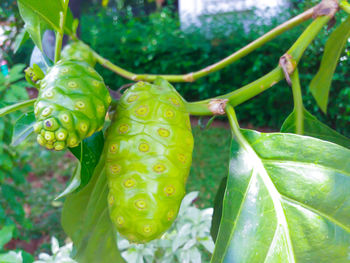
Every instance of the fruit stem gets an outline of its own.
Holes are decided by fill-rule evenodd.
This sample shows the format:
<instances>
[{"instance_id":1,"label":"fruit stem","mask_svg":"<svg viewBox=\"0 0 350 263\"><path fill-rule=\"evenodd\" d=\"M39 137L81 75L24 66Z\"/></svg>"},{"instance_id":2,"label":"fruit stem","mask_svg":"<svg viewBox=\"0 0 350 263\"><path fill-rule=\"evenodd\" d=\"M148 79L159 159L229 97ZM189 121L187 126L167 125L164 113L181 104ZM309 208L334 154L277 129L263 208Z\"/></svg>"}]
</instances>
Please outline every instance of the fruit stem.
<instances>
[{"instance_id":1,"label":"fruit stem","mask_svg":"<svg viewBox=\"0 0 350 263\"><path fill-rule=\"evenodd\" d=\"M300 84L299 75L298 69L296 68L294 72L291 76L292 88L294 103L294 110L296 114L295 124L296 126L296 133L302 135L304 132L304 109L302 97L302 93Z\"/></svg>"},{"instance_id":2,"label":"fruit stem","mask_svg":"<svg viewBox=\"0 0 350 263\"><path fill-rule=\"evenodd\" d=\"M241 49L220 61L196 72L186 74L182 75L169 75L137 74L126 70L114 64L108 60L104 58L94 51L92 51L94 56L98 63L114 72L119 75L125 78L135 81L154 81L157 77L161 77L171 82L192 82L200 78L204 77L225 67L229 66L229 65L245 56L281 34L293 28L312 17L314 13L314 9L318 6L316 6L304 12L280 25L270 31ZM78 39L74 36L70 36L74 39Z\"/></svg>"},{"instance_id":3,"label":"fruit stem","mask_svg":"<svg viewBox=\"0 0 350 263\"><path fill-rule=\"evenodd\" d=\"M280 65L264 76L253 82L239 89L224 95L217 97L217 99L228 99L230 104L235 107L259 94L275 85L285 77L284 73L282 69L281 65ZM313 21L304 31L293 45L287 52L289 59L293 61L293 65L297 65L306 49L314 39L325 24L332 18L328 16L320 16ZM201 101L186 103L186 107L190 114L195 115L213 115L209 108L209 104L211 99Z\"/></svg>"},{"instance_id":4,"label":"fruit stem","mask_svg":"<svg viewBox=\"0 0 350 263\"><path fill-rule=\"evenodd\" d=\"M60 22L59 20L60 25L60 29L56 32L55 54L54 62L57 63L60 59L61 51L62 47L62 43L64 34L64 29L67 12L68 8L69 0L64 0L62 1L63 7L63 11L62 11L59 13L60 17Z\"/></svg>"}]
</instances>

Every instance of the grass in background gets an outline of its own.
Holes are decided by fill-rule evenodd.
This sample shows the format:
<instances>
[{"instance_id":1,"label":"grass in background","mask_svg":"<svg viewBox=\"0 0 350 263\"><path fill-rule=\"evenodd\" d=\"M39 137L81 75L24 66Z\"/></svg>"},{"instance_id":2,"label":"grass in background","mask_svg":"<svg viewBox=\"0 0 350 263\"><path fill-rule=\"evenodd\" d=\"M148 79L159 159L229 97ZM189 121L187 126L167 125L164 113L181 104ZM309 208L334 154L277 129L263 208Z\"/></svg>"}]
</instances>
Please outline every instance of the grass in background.
<instances>
[{"instance_id":1,"label":"grass in background","mask_svg":"<svg viewBox=\"0 0 350 263\"><path fill-rule=\"evenodd\" d=\"M229 156L229 152L231 137L230 129L214 127L207 130L202 130L198 127L194 127L193 130L194 138L195 142L193 156L193 162L187 184L187 192L194 191L199 191L199 196L197 203L200 208L213 207L214 199L222 178L226 176L228 172Z\"/></svg>"}]
</instances>

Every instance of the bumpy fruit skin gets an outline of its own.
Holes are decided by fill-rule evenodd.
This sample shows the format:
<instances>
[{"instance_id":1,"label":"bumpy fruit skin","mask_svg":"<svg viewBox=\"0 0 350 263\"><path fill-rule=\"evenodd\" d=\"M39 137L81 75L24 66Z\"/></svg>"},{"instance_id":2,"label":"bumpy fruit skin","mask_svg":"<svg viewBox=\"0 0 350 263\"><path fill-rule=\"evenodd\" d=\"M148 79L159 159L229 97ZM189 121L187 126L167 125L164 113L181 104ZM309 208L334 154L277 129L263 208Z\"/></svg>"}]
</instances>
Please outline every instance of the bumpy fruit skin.
<instances>
[{"instance_id":1,"label":"bumpy fruit skin","mask_svg":"<svg viewBox=\"0 0 350 263\"><path fill-rule=\"evenodd\" d=\"M83 43L79 41L77 41L69 44L65 46L63 50L62 49L61 58L63 60L69 60L80 61L88 63L90 66L94 67L96 63L96 61L89 47Z\"/></svg>"},{"instance_id":2,"label":"bumpy fruit skin","mask_svg":"<svg viewBox=\"0 0 350 263\"><path fill-rule=\"evenodd\" d=\"M182 200L185 194L185 183L187 179L192 161L193 139L189 117L181 97L167 81L158 79L154 84L139 82L127 90L122 96L118 105L115 119L108 131L106 142L106 168L109 190L108 200L111 219L120 233L133 243L144 243L150 241L158 237L169 228L176 217Z\"/></svg>"},{"instance_id":3,"label":"bumpy fruit skin","mask_svg":"<svg viewBox=\"0 0 350 263\"><path fill-rule=\"evenodd\" d=\"M90 136L95 132L101 130L103 126L107 110L111 101L111 98L102 78L94 69L83 62L73 61L60 61L50 69L45 77L39 82L40 86L39 94L36 102L34 106L34 111L37 121L34 125L34 130L37 134L37 140L39 144L49 149L62 150L67 147L75 147L85 138Z\"/></svg>"}]
</instances>

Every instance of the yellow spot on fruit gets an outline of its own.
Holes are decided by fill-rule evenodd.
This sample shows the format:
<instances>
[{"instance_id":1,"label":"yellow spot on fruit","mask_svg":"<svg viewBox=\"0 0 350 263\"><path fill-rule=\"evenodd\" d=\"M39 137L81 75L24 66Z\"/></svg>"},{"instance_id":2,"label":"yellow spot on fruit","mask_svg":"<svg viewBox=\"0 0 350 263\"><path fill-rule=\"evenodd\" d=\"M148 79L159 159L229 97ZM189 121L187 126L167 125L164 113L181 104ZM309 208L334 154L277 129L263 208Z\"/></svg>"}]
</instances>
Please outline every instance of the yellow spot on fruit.
<instances>
[{"instance_id":1,"label":"yellow spot on fruit","mask_svg":"<svg viewBox=\"0 0 350 263\"><path fill-rule=\"evenodd\" d=\"M143 227L143 231L146 233L148 233L152 232L152 226L150 225L146 225Z\"/></svg>"},{"instance_id":2,"label":"yellow spot on fruit","mask_svg":"<svg viewBox=\"0 0 350 263\"><path fill-rule=\"evenodd\" d=\"M128 179L126 179L123 184L125 184L123 185L127 188L131 188L136 185L136 183L134 179L130 178Z\"/></svg>"},{"instance_id":3,"label":"yellow spot on fruit","mask_svg":"<svg viewBox=\"0 0 350 263\"><path fill-rule=\"evenodd\" d=\"M80 131L85 132L88 130L88 125L85 123L81 123L80 126Z\"/></svg>"},{"instance_id":4,"label":"yellow spot on fruit","mask_svg":"<svg viewBox=\"0 0 350 263\"><path fill-rule=\"evenodd\" d=\"M75 88L79 85L74 81L69 81L68 84L69 87L71 88Z\"/></svg>"},{"instance_id":5,"label":"yellow spot on fruit","mask_svg":"<svg viewBox=\"0 0 350 263\"><path fill-rule=\"evenodd\" d=\"M148 107L146 106L140 106L137 110L136 108L135 114L136 112L136 115L141 116L143 116L147 115L148 111Z\"/></svg>"},{"instance_id":6,"label":"yellow spot on fruit","mask_svg":"<svg viewBox=\"0 0 350 263\"><path fill-rule=\"evenodd\" d=\"M158 173L159 173L163 172L166 168L165 165L161 164L156 164L155 166L154 164L153 170Z\"/></svg>"},{"instance_id":7,"label":"yellow spot on fruit","mask_svg":"<svg viewBox=\"0 0 350 263\"><path fill-rule=\"evenodd\" d=\"M128 132L129 130L129 126L126 124L121 124L119 127L118 131L120 132L118 133L124 134Z\"/></svg>"},{"instance_id":8,"label":"yellow spot on fruit","mask_svg":"<svg viewBox=\"0 0 350 263\"><path fill-rule=\"evenodd\" d=\"M92 86L99 87L100 83L99 81L95 80L93 80L92 84L94 85Z\"/></svg>"},{"instance_id":9,"label":"yellow spot on fruit","mask_svg":"<svg viewBox=\"0 0 350 263\"><path fill-rule=\"evenodd\" d=\"M124 225L125 221L123 217L122 216L118 216L116 219L117 224L120 226Z\"/></svg>"},{"instance_id":10,"label":"yellow spot on fruit","mask_svg":"<svg viewBox=\"0 0 350 263\"><path fill-rule=\"evenodd\" d=\"M165 117L167 118L171 118L174 117L175 113L171 110L167 110L165 113Z\"/></svg>"},{"instance_id":11,"label":"yellow spot on fruit","mask_svg":"<svg viewBox=\"0 0 350 263\"><path fill-rule=\"evenodd\" d=\"M62 120L67 123L70 121L70 117L66 114L63 114L62 116Z\"/></svg>"},{"instance_id":12,"label":"yellow spot on fruit","mask_svg":"<svg viewBox=\"0 0 350 263\"><path fill-rule=\"evenodd\" d=\"M44 138L40 133L37 137L37 142L42 146L44 146L46 144L46 140Z\"/></svg>"},{"instance_id":13,"label":"yellow spot on fruit","mask_svg":"<svg viewBox=\"0 0 350 263\"><path fill-rule=\"evenodd\" d=\"M141 143L139 146L139 151L144 152L148 152L150 148L148 144L146 143Z\"/></svg>"},{"instance_id":14,"label":"yellow spot on fruit","mask_svg":"<svg viewBox=\"0 0 350 263\"><path fill-rule=\"evenodd\" d=\"M75 136L71 136L68 141L68 145L71 147L74 147L77 143L77 138Z\"/></svg>"},{"instance_id":15,"label":"yellow spot on fruit","mask_svg":"<svg viewBox=\"0 0 350 263\"><path fill-rule=\"evenodd\" d=\"M47 98L52 98L53 96L53 92L52 91L49 91L45 92L44 96Z\"/></svg>"},{"instance_id":16,"label":"yellow spot on fruit","mask_svg":"<svg viewBox=\"0 0 350 263\"><path fill-rule=\"evenodd\" d=\"M51 114L52 110L52 108L50 107L48 107L44 109L42 113L42 116L46 117Z\"/></svg>"},{"instance_id":17,"label":"yellow spot on fruit","mask_svg":"<svg viewBox=\"0 0 350 263\"><path fill-rule=\"evenodd\" d=\"M174 186L170 185L171 186L166 186L164 189L164 193L168 196L173 195L175 192L175 190Z\"/></svg>"},{"instance_id":18,"label":"yellow spot on fruit","mask_svg":"<svg viewBox=\"0 0 350 263\"><path fill-rule=\"evenodd\" d=\"M76 107L80 109L84 109L85 107L85 103L82 101L77 101L76 103Z\"/></svg>"},{"instance_id":19,"label":"yellow spot on fruit","mask_svg":"<svg viewBox=\"0 0 350 263\"><path fill-rule=\"evenodd\" d=\"M109 195L108 202L111 207L113 205L115 200L113 195Z\"/></svg>"},{"instance_id":20,"label":"yellow spot on fruit","mask_svg":"<svg viewBox=\"0 0 350 263\"><path fill-rule=\"evenodd\" d=\"M65 147L65 143L63 142L56 142L54 145L54 149L57 151L63 150Z\"/></svg>"},{"instance_id":21,"label":"yellow spot on fruit","mask_svg":"<svg viewBox=\"0 0 350 263\"><path fill-rule=\"evenodd\" d=\"M98 106L97 110L98 108L98 112L103 113L104 113L105 109L103 105L99 105L101 106Z\"/></svg>"},{"instance_id":22,"label":"yellow spot on fruit","mask_svg":"<svg viewBox=\"0 0 350 263\"><path fill-rule=\"evenodd\" d=\"M184 154L178 154L178 160L183 163L186 163L186 158Z\"/></svg>"},{"instance_id":23,"label":"yellow spot on fruit","mask_svg":"<svg viewBox=\"0 0 350 263\"><path fill-rule=\"evenodd\" d=\"M132 102L136 101L138 98L138 96L136 95L132 95L127 98L127 102L131 103Z\"/></svg>"},{"instance_id":24,"label":"yellow spot on fruit","mask_svg":"<svg viewBox=\"0 0 350 263\"><path fill-rule=\"evenodd\" d=\"M109 149L110 152L113 153L117 152L118 148L118 145L116 144L112 144Z\"/></svg>"},{"instance_id":25,"label":"yellow spot on fruit","mask_svg":"<svg viewBox=\"0 0 350 263\"><path fill-rule=\"evenodd\" d=\"M141 87L145 85L146 84L142 81L140 81L136 84Z\"/></svg>"},{"instance_id":26,"label":"yellow spot on fruit","mask_svg":"<svg viewBox=\"0 0 350 263\"><path fill-rule=\"evenodd\" d=\"M42 128L42 123L40 122L38 122L34 124L33 129L34 127L34 132L36 133L40 133L40 132Z\"/></svg>"},{"instance_id":27,"label":"yellow spot on fruit","mask_svg":"<svg viewBox=\"0 0 350 263\"><path fill-rule=\"evenodd\" d=\"M60 140L64 140L66 138L66 134L63 132L58 132L57 135L57 139Z\"/></svg>"},{"instance_id":28,"label":"yellow spot on fruit","mask_svg":"<svg viewBox=\"0 0 350 263\"><path fill-rule=\"evenodd\" d=\"M107 95L107 99L106 99L109 105L111 103L112 99L110 95Z\"/></svg>"},{"instance_id":29,"label":"yellow spot on fruit","mask_svg":"<svg viewBox=\"0 0 350 263\"><path fill-rule=\"evenodd\" d=\"M167 137L171 134L170 133L167 129L161 128L158 129L158 134L162 137Z\"/></svg>"},{"instance_id":30,"label":"yellow spot on fruit","mask_svg":"<svg viewBox=\"0 0 350 263\"><path fill-rule=\"evenodd\" d=\"M45 140L51 142L49 141L54 141L55 140L55 136L53 132L47 131L45 133Z\"/></svg>"},{"instance_id":31,"label":"yellow spot on fruit","mask_svg":"<svg viewBox=\"0 0 350 263\"><path fill-rule=\"evenodd\" d=\"M114 164L110 166L110 171L111 169L112 174L116 174L120 173L121 169L121 166L117 164Z\"/></svg>"},{"instance_id":32,"label":"yellow spot on fruit","mask_svg":"<svg viewBox=\"0 0 350 263\"><path fill-rule=\"evenodd\" d=\"M169 212L168 210L167 217L168 221L172 220L174 218L175 214L174 210L170 210Z\"/></svg>"},{"instance_id":33,"label":"yellow spot on fruit","mask_svg":"<svg viewBox=\"0 0 350 263\"><path fill-rule=\"evenodd\" d=\"M177 106L181 105L180 104L179 100L176 98L170 98L169 101L170 99L171 103Z\"/></svg>"},{"instance_id":34,"label":"yellow spot on fruit","mask_svg":"<svg viewBox=\"0 0 350 263\"><path fill-rule=\"evenodd\" d=\"M147 208L147 204L145 200L141 199L139 201L138 199L135 203L136 208L141 209L139 210L143 210Z\"/></svg>"}]
</instances>

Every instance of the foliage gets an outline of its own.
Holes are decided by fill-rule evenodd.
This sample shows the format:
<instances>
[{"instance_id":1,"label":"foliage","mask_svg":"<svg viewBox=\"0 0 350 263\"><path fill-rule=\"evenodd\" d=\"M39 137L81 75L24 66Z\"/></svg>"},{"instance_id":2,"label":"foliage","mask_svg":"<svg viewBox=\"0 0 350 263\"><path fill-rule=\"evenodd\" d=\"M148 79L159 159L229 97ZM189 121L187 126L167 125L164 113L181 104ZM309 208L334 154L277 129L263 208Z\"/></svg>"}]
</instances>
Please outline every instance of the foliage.
<instances>
[{"instance_id":1,"label":"foliage","mask_svg":"<svg viewBox=\"0 0 350 263\"><path fill-rule=\"evenodd\" d=\"M19 225L25 229L31 228L31 222L27 219L22 205L24 196L22 192L17 189L26 183L25 178L29 170L29 166L26 163L27 159L22 155L20 155L18 150L11 146L12 132L15 118L20 116L18 113L11 118L7 116L0 119L0 225L1 227L9 225ZM27 98L27 93L25 89L26 84L23 80L23 72L24 65L17 65L10 69L10 74L6 77L0 73L0 98L2 105L6 105L11 102L15 102ZM20 237L20 231L16 230L14 233L14 237Z\"/></svg>"},{"instance_id":2,"label":"foliage","mask_svg":"<svg viewBox=\"0 0 350 263\"><path fill-rule=\"evenodd\" d=\"M208 75L207 82L214 86L235 77L237 87L248 85L233 92L232 87L228 85L218 92L228 93L219 98L190 103L184 100L182 112L197 115L209 115L226 114L231 126L232 137L230 163L228 176L223 178L214 203L215 209L210 233L215 240L215 247L211 262L297 262L346 262L349 258L350 233L349 222L349 206L350 166L348 161L350 157L349 140L321 122L304 108L299 78L299 70L305 74L301 81L311 80L317 61L299 64L301 56L311 51L319 56L323 52L324 38L305 53L306 49L338 10L335 1L332 6L325 0L314 9L288 21L272 32L263 36L245 50L237 51L236 55L192 75L168 75L181 72L185 67L194 65L195 52L213 55L198 61L206 65L216 56L210 51L214 45L224 39L237 40L231 37L235 31L230 30L222 31L212 28L193 34L181 31L169 13L161 12L148 18L127 19L123 22L133 29L127 31L114 16L108 26L102 27L105 34L113 31L123 45L125 41L133 51L118 64L125 67L131 60L132 67L138 67L137 71L156 73L150 66L153 62L158 69L164 70L163 81L155 75L132 73L112 63L95 52L92 53L97 62L119 75L131 80L156 81L190 82ZM162 137L176 138L176 147L186 147L186 138L178 138L176 129L160 134L164 130L158 120L147 121L135 118L130 111L127 116L120 115L120 107L125 109L125 103L115 101L111 110L111 129L105 133L107 143L115 137L115 131L125 138L125 144L105 144L100 157L93 154L87 159L83 140L77 155L80 161L70 185L64 193L66 197L62 213L62 226L74 244L74 260L81 262L124 262L123 257L146 259L150 251L142 248L142 257L138 247L124 247L127 251L121 251L122 245L113 223L127 224L138 217L129 214L129 222L108 212L108 204L126 201L127 207L136 207L145 220L154 220L154 215L148 212L147 202L139 197L140 189L128 189L123 196L108 196L108 192L114 189L114 181L108 179L123 170L118 158L110 158L112 153L130 154L141 145L129 131L146 133L154 128ZM291 84L294 103L294 109L285 122L280 133L261 133L249 130L241 130L233 107L250 99L270 88L266 96L279 89L276 84L285 78ZM65 20L67 3L56 0L49 6L35 0L19 0L19 7L28 32L36 44L40 48L43 30L49 28L56 30L55 62L59 61L63 32L68 33L72 39L78 38L74 33L77 23L70 23L71 19ZM209 236L209 228L203 226L201 220L207 216L189 207L189 217L181 211L187 219L182 223L169 250L158 256L177 255L175 248L182 247L178 261L191 262L200 255L197 245L210 251L214 248ZM311 88L312 94L324 110L329 95L328 88L337 60L346 61L340 54L346 44L343 27L346 23L338 26L327 42L340 44L333 54L326 44L323 60L333 67L325 67L321 62L320 71L327 76L322 94ZM247 67L242 71L227 66L233 63L234 56L243 56L280 34L313 17L315 18L287 51L279 50L283 45L273 46L278 42L270 42L270 48L261 47L253 60L245 59L240 62ZM214 97L219 90L201 89L206 80L200 80L191 86L182 84L181 89L186 98ZM158 138L163 147L147 148L148 160L153 160L177 149ZM153 171L178 176L182 171L176 164L169 167L158 161L151 165ZM255 27L261 20L253 19L251 23L238 25L240 35L247 37L257 32ZM177 33L165 35L174 50L167 45L160 45L154 35L160 35L159 27L170 28ZM32 125L29 114L19 120L18 134L28 134ZM33 99L0 109L2 115L33 105ZM261 104L248 104L250 114L254 114L276 102L266 97ZM147 160L144 165L138 165L131 175L144 176L150 169ZM149 184L140 192L151 189L149 199L160 197L151 194L160 189L158 184ZM178 55L173 65L161 64L176 49ZM292 97L279 92L278 103L287 105ZM172 97L160 97L158 89L150 92L159 99L177 104ZM97 154L102 147L102 141L95 135L92 150L96 149ZM249 83L248 76L265 73L272 68L271 72L259 79ZM102 46L96 33L88 38L97 47ZM193 36L201 36L204 41L194 47L191 42ZM269 59L269 54L282 58L276 67ZM290 35L283 34L277 40L283 39L285 45L291 43ZM142 230L146 234L155 229L150 225L142 225ZM176 47L190 46L191 53L185 53ZM308 99L305 107L309 110L317 106ZM197 228L186 223L194 220L201 226ZM124 54L115 49L115 38L113 50L122 59ZM141 106L133 111L138 113L146 108ZM271 26L264 23L260 23L262 29ZM134 236L123 234L131 240L135 240ZM145 82L139 82L136 86L145 86ZM120 124L125 119L130 126ZM83 167L91 167L87 174ZM56 241L54 252L59 252ZM173 208L171 203L162 207ZM167 195L166 187L162 186L163 192ZM226 45L219 43L222 51ZM193 92L192 87L197 87L197 93ZM79 100L71 99L80 106ZM159 179L159 175L154 173L154 178ZM128 165L134 165L132 158ZM186 233L191 234L185 237L181 234ZM171 163L177 160L172 156ZM95 161L89 166L91 158ZM284 19L282 12L279 18Z\"/></svg>"}]
</instances>

